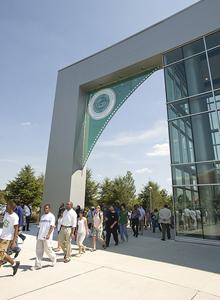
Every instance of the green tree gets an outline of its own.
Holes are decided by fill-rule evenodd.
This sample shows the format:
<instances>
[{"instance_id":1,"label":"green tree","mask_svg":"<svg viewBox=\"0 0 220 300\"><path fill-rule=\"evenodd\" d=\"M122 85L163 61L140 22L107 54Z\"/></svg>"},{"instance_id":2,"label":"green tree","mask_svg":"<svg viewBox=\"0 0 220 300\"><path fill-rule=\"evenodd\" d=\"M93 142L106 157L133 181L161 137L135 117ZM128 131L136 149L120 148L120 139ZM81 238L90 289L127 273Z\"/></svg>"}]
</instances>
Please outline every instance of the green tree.
<instances>
[{"instance_id":1,"label":"green tree","mask_svg":"<svg viewBox=\"0 0 220 300\"><path fill-rule=\"evenodd\" d=\"M114 188L114 184L113 180L109 179L110 178L105 178L103 182L100 184L99 199L100 203L104 204L104 205L108 206L112 204L114 200L113 192Z\"/></svg>"},{"instance_id":2,"label":"green tree","mask_svg":"<svg viewBox=\"0 0 220 300\"><path fill-rule=\"evenodd\" d=\"M8 199L17 199L19 200L21 204L25 204L27 205L31 204L33 206L40 206L42 201L43 193L43 188L44 178L42 174L39 178L35 176L34 171L30 165L25 165L25 167L21 169L17 176L15 179L9 182L6 187L6 194Z\"/></svg>"},{"instance_id":3,"label":"green tree","mask_svg":"<svg viewBox=\"0 0 220 300\"><path fill-rule=\"evenodd\" d=\"M85 207L89 207L88 208L92 206L96 206L98 201L98 192L99 184L93 179L92 175L92 171L89 169L87 169L86 172L86 182L85 199Z\"/></svg>"},{"instance_id":4,"label":"green tree","mask_svg":"<svg viewBox=\"0 0 220 300\"><path fill-rule=\"evenodd\" d=\"M168 195L167 191L164 189L160 189L159 185L155 182L151 181L149 181L143 188L141 192L139 194L139 198L141 201L144 208L149 209L151 208L152 210L156 208L159 209L163 207L165 203L166 204L168 204L172 209L172 199L170 195Z\"/></svg>"},{"instance_id":5,"label":"green tree","mask_svg":"<svg viewBox=\"0 0 220 300\"><path fill-rule=\"evenodd\" d=\"M127 206L129 202L130 201L136 198L135 193L136 191L133 177L131 172L128 171L125 176L119 176L112 180L108 179L110 178L106 178L103 182L100 187L100 202L106 205L118 204L125 203Z\"/></svg>"},{"instance_id":6,"label":"green tree","mask_svg":"<svg viewBox=\"0 0 220 300\"><path fill-rule=\"evenodd\" d=\"M6 204L5 191L1 190L0 191L0 204Z\"/></svg>"}]
</instances>

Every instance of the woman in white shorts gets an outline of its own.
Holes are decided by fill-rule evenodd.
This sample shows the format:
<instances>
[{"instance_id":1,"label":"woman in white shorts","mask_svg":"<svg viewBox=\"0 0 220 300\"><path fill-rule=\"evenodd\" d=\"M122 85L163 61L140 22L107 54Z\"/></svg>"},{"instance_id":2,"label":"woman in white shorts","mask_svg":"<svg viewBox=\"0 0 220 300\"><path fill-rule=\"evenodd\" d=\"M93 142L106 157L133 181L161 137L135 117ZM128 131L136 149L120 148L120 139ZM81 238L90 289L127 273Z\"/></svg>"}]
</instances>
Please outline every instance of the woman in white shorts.
<instances>
[{"instance_id":1,"label":"woman in white shorts","mask_svg":"<svg viewBox=\"0 0 220 300\"><path fill-rule=\"evenodd\" d=\"M81 256L82 253L85 253L85 246L83 245L84 239L85 241L86 236L88 233L88 229L87 220L84 216L84 212L82 211L80 211L79 214L78 224L77 235L77 244L79 247L79 252L77 256Z\"/></svg>"}]
</instances>

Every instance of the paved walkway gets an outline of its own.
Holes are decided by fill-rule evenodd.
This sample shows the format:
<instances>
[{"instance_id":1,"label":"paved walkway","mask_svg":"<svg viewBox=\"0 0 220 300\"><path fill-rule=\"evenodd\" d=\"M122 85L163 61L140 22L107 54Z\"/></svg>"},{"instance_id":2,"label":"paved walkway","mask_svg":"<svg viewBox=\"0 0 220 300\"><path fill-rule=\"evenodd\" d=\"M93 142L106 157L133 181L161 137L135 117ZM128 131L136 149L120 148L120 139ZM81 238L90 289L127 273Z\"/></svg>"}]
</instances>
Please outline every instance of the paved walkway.
<instances>
[{"instance_id":1,"label":"paved walkway","mask_svg":"<svg viewBox=\"0 0 220 300\"><path fill-rule=\"evenodd\" d=\"M159 238L153 238L152 234L146 233L138 238L130 237L129 242L120 244L116 246L112 245L108 250L98 250L93 253L89 251L79 258L74 256L77 252L76 246L73 245L73 256L70 264L63 264L62 253L58 254L58 263L53 269L46 258L42 270L35 271L31 268L34 264L36 238L34 236L35 227L27 237L20 255L21 267L15 277L11 277L12 269L7 265L0 269L0 299L32 300L38 299L47 300L81 299L98 300L118 299L123 300L144 300L148 299L155 300L186 300L190 299L201 300L220 300L220 248L215 246L200 245L171 241L162 242Z\"/></svg>"}]
</instances>

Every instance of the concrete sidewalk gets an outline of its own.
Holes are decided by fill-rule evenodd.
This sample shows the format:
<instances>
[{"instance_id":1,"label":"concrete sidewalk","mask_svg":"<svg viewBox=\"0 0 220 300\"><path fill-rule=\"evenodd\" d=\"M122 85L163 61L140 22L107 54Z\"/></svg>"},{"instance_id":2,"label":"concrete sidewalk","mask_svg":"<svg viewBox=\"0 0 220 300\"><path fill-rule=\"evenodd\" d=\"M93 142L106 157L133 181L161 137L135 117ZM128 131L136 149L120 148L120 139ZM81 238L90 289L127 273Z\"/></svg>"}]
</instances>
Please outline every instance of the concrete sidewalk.
<instances>
[{"instance_id":1,"label":"concrete sidewalk","mask_svg":"<svg viewBox=\"0 0 220 300\"><path fill-rule=\"evenodd\" d=\"M33 271L36 239L32 232L27 237L20 256L21 266L16 276L12 277L12 270L10 266L6 265L0 269L0 299L36 300L35 299L54 300L75 299L106 300L110 299L143 300L149 299L178 300L187 299L203 300L220 299L220 248L215 246L199 245L169 241L163 242L159 239L150 237L148 233L137 238L131 236L128 243L123 243L118 246L113 245L107 250L98 250L94 252L89 251L79 258L74 256L77 252L76 246L73 245L73 256L70 263L64 265L62 253L58 254L58 264L53 269L47 259L43 260L44 266L41 270ZM88 239L88 244L92 241Z\"/></svg>"}]
</instances>

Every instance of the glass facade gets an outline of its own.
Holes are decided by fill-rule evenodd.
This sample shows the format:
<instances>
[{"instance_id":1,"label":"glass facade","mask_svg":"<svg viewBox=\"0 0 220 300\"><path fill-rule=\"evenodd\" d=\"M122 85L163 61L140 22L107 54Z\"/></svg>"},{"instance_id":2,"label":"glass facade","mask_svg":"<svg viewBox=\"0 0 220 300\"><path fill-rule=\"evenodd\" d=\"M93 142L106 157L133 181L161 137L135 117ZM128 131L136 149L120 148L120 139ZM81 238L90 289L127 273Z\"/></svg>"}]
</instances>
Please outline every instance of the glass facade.
<instances>
[{"instance_id":1,"label":"glass facade","mask_svg":"<svg viewBox=\"0 0 220 300\"><path fill-rule=\"evenodd\" d=\"M177 236L189 236L207 239L220 240L220 31L218 31L164 54L163 57L166 91L168 120L170 140L171 158L172 177L176 231Z\"/></svg>"}]
</instances>

